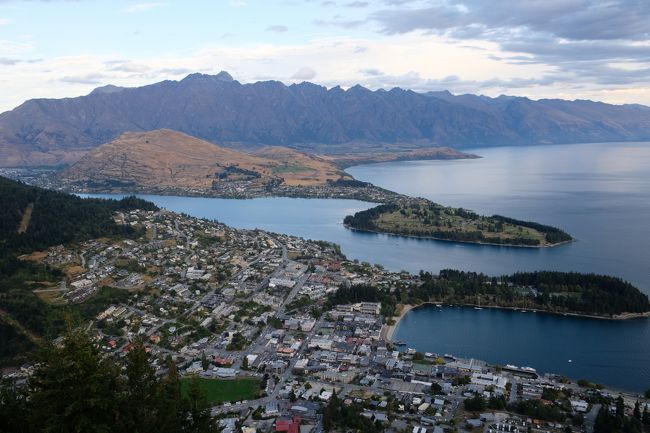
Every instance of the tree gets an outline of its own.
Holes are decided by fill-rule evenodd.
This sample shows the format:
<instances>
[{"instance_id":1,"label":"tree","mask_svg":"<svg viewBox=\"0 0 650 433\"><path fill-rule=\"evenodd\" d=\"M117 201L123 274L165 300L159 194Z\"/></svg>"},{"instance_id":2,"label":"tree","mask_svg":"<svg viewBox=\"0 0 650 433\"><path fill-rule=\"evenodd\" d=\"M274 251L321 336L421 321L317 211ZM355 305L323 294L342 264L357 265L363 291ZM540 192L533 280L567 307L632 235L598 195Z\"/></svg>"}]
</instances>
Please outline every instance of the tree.
<instances>
[{"instance_id":1,"label":"tree","mask_svg":"<svg viewBox=\"0 0 650 433\"><path fill-rule=\"evenodd\" d=\"M124 431L139 433L151 431L157 420L158 394L158 386L153 367L149 364L149 356L146 352L143 341L139 339L133 343L133 347L127 355L125 371L126 375L126 389L122 400L123 406L121 413L120 421L124 426Z\"/></svg>"},{"instance_id":2,"label":"tree","mask_svg":"<svg viewBox=\"0 0 650 433\"><path fill-rule=\"evenodd\" d=\"M442 386L439 384L435 382L434 381L431 385L430 392L431 390L431 394L436 395L438 395L442 393Z\"/></svg>"},{"instance_id":3,"label":"tree","mask_svg":"<svg viewBox=\"0 0 650 433\"><path fill-rule=\"evenodd\" d=\"M644 394L644 395L646 399L650 399L650 388L646 390Z\"/></svg>"},{"instance_id":4,"label":"tree","mask_svg":"<svg viewBox=\"0 0 650 433\"><path fill-rule=\"evenodd\" d=\"M619 394L619 396L616 400L616 416L619 420L623 420L625 417L625 406L623 398Z\"/></svg>"},{"instance_id":5,"label":"tree","mask_svg":"<svg viewBox=\"0 0 650 433\"><path fill-rule=\"evenodd\" d=\"M2 431L21 433L28 433L31 425L27 422L29 411L26 394L17 388L13 382L7 381L3 381L0 385L0 419L3 425L0 429Z\"/></svg>"},{"instance_id":6,"label":"tree","mask_svg":"<svg viewBox=\"0 0 650 433\"><path fill-rule=\"evenodd\" d=\"M188 413L188 418L186 428L182 431L189 433L215 433L220 431L211 416L210 409L205 392L200 387L198 380L194 379L190 384L187 395Z\"/></svg>"},{"instance_id":7,"label":"tree","mask_svg":"<svg viewBox=\"0 0 650 433\"><path fill-rule=\"evenodd\" d=\"M175 433L183 431L184 425L187 421L186 401L182 397L181 391L180 378L176 366L169 357L167 363L168 373L160 382L158 386L158 402L156 411L158 416L157 425L159 429L155 430L159 433Z\"/></svg>"},{"instance_id":8,"label":"tree","mask_svg":"<svg viewBox=\"0 0 650 433\"><path fill-rule=\"evenodd\" d=\"M60 348L50 344L41 354L40 361L28 384L31 415L31 421L36 431L59 432L77 432L104 433L111 432L118 418L121 391L122 387L114 364L104 359L96 346L86 333L79 331L68 331Z\"/></svg>"},{"instance_id":9,"label":"tree","mask_svg":"<svg viewBox=\"0 0 650 433\"><path fill-rule=\"evenodd\" d=\"M644 410L642 416L642 424L647 426L650 425L650 411L649 413L648 408L647 404L644 408Z\"/></svg>"},{"instance_id":10,"label":"tree","mask_svg":"<svg viewBox=\"0 0 650 433\"><path fill-rule=\"evenodd\" d=\"M209 362L205 354L205 352L202 352L201 361L202 368L204 371L208 369L209 365Z\"/></svg>"},{"instance_id":11,"label":"tree","mask_svg":"<svg viewBox=\"0 0 650 433\"><path fill-rule=\"evenodd\" d=\"M248 370L249 366L248 357L246 356L244 356L242 360L242 369L244 370Z\"/></svg>"},{"instance_id":12,"label":"tree","mask_svg":"<svg viewBox=\"0 0 650 433\"><path fill-rule=\"evenodd\" d=\"M487 406L485 399L479 394L475 394L474 396L469 398L464 401L464 406L466 410L471 411L478 412L484 410Z\"/></svg>"},{"instance_id":13,"label":"tree","mask_svg":"<svg viewBox=\"0 0 650 433\"><path fill-rule=\"evenodd\" d=\"M637 420L641 420L642 417L641 414L640 406L639 401L636 401L635 406L633 411L633 415Z\"/></svg>"}]
</instances>

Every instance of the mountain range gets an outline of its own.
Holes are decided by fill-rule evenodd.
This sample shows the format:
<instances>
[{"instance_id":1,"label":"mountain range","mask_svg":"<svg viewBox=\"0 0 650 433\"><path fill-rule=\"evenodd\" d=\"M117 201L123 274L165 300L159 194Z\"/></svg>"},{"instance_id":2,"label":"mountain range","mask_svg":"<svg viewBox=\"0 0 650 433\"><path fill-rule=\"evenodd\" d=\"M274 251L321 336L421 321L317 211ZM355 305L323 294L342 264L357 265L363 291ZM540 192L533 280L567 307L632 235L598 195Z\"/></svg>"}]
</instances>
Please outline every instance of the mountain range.
<instances>
[{"instance_id":1,"label":"mountain range","mask_svg":"<svg viewBox=\"0 0 650 433\"><path fill-rule=\"evenodd\" d=\"M242 84L224 71L216 75L192 74L179 81L165 81L137 88L106 86L98 88L86 96L60 99L32 99L12 110L0 114L0 166L51 166L73 163L89 151L129 131L150 131L164 128L179 131L216 144L248 150L265 146L286 146L311 153L328 154L428 148L436 146L463 147L609 141L650 140L650 107L638 105L614 105L584 100L568 101L556 99L531 100L523 97L459 95L443 92L420 93L399 88L372 91L358 85L345 90L340 87L329 88L306 82L289 86L275 80Z\"/></svg>"}]
</instances>

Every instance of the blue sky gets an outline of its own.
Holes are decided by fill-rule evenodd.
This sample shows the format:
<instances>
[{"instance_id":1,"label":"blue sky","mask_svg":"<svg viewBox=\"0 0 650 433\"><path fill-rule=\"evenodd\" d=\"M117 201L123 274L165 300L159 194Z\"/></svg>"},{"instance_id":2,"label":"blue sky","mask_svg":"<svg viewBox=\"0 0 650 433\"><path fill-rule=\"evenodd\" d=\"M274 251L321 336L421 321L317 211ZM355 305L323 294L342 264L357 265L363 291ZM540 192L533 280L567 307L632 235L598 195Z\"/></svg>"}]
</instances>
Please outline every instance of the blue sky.
<instances>
[{"instance_id":1,"label":"blue sky","mask_svg":"<svg viewBox=\"0 0 650 433\"><path fill-rule=\"evenodd\" d=\"M289 83L307 80L328 86L361 84L374 89L399 86L421 91L446 89L454 93L511 94L537 98L550 97L595 99L616 103L650 103L650 2L639 0L531 0L516 2L505 0L313 0L256 1L252 0L175 1L71 0L0 0L0 112L15 107L28 98L78 96L107 83L133 87L167 79L180 79L192 72L214 73L225 69L241 82L274 79Z\"/></svg>"}]
</instances>

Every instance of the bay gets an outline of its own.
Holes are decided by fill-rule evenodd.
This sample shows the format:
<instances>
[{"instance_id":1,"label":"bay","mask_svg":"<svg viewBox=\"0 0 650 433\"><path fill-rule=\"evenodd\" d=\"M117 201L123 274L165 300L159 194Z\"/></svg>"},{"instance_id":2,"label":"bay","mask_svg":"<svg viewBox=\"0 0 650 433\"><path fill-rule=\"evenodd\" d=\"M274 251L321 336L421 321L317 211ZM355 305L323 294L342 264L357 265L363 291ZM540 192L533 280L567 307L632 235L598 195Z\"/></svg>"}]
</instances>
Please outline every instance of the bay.
<instances>
[{"instance_id":1,"label":"bay","mask_svg":"<svg viewBox=\"0 0 650 433\"><path fill-rule=\"evenodd\" d=\"M408 346L424 352L443 354L449 353L459 357L480 359L493 363L535 367L539 373L554 373L564 375L577 380L583 378L619 389L641 392L650 388L650 319L615 321L539 313L492 309L475 310L471 308L446 306L440 309L429 305L410 310L400 321L394 335L395 340L404 340Z\"/></svg>"}]
</instances>

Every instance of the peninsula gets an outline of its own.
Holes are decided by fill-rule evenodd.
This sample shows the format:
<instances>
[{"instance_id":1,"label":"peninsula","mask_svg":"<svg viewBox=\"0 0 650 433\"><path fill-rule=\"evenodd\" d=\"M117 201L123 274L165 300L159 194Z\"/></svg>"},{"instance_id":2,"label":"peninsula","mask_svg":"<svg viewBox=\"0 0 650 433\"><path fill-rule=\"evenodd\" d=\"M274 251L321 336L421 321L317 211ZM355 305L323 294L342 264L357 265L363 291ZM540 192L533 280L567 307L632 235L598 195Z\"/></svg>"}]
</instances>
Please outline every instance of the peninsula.
<instances>
[{"instance_id":1,"label":"peninsula","mask_svg":"<svg viewBox=\"0 0 650 433\"><path fill-rule=\"evenodd\" d=\"M409 199L380 205L373 208L358 212L345 218L344 223L347 228L363 231L384 233L410 237L415 237L460 242L523 247L547 247L559 245L574 240L569 234L557 228L533 222L522 221L498 215L488 217L479 215L469 210L442 206L425 199Z\"/></svg>"}]
</instances>

